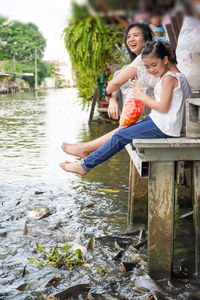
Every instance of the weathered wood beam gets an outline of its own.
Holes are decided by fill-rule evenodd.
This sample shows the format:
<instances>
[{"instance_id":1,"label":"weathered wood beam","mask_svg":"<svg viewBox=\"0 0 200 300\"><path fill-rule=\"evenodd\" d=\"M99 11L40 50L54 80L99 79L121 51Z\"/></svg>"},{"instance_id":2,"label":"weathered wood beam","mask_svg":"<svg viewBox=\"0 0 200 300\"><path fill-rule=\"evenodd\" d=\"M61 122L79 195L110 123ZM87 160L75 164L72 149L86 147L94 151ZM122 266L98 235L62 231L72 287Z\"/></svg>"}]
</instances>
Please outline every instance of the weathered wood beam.
<instances>
[{"instance_id":1,"label":"weathered wood beam","mask_svg":"<svg viewBox=\"0 0 200 300\"><path fill-rule=\"evenodd\" d=\"M194 198L194 220L195 238L195 267L196 275L199 276L200 274L200 161L195 161L193 167L193 178Z\"/></svg>"},{"instance_id":2,"label":"weathered wood beam","mask_svg":"<svg viewBox=\"0 0 200 300\"><path fill-rule=\"evenodd\" d=\"M108 14L108 12L104 7L100 6L99 9L111 23L116 26L117 25L117 21L112 17Z\"/></svg>"},{"instance_id":3,"label":"weathered wood beam","mask_svg":"<svg viewBox=\"0 0 200 300\"><path fill-rule=\"evenodd\" d=\"M174 182L175 164L172 160L168 162L150 162L150 175L148 183L148 257L149 273L151 277L156 278L170 278L171 274L173 258L173 233L174 223L173 225L174 217Z\"/></svg>"},{"instance_id":4,"label":"weathered wood beam","mask_svg":"<svg viewBox=\"0 0 200 300\"><path fill-rule=\"evenodd\" d=\"M129 178L129 183L128 204L128 212L127 221L129 226L132 226L135 221L143 220L146 219L147 215L148 199L148 182L147 178L141 178L139 174L131 158L130 157Z\"/></svg>"},{"instance_id":5,"label":"weathered wood beam","mask_svg":"<svg viewBox=\"0 0 200 300\"><path fill-rule=\"evenodd\" d=\"M109 11L114 18L121 24L126 27L127 25L128 27L128 21L125 20L117 15L110 5L104 0L97 0L99 4L100 5L108 11Z\"/></svg>"},{"instance_id":6,"label":"weathered wood beam","mask_svg":"<svg viewBox=\"0 0 200 300\"><path fill-rule=\"evenodd\" d=\"M130 14L130 9L131 5L129 4L131 4L130 0L126 0L125 2L126 10L126 19L129 20Z\"/></svg>"}]
</instances>

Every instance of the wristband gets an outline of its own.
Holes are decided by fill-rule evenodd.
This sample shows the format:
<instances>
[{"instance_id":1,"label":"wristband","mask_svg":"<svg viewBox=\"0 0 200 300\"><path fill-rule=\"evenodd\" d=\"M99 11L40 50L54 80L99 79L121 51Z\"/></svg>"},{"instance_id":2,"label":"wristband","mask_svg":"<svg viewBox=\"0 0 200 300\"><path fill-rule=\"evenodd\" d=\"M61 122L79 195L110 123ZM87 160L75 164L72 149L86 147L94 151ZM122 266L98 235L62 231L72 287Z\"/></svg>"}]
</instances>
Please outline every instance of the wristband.
<instances>
[{"instance_id":1,"label":"wristband","mask_svg":"<svg viewBox=\"0 0 200 300\"><path fill-rule=\"evenodd\" d=\"M107 93L105 88L103 91L103 93L105 97L111 97L112 95L112 93L110 94Z\"/></svg>"}]
</instances>

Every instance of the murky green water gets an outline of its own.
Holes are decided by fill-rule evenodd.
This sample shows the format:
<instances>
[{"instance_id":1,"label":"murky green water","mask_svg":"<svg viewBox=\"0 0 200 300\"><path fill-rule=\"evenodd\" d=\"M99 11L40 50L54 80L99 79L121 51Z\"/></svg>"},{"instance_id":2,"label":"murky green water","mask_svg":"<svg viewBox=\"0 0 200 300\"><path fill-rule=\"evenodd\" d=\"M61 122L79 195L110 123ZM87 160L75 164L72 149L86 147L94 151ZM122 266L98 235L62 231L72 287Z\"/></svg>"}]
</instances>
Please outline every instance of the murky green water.
<instances>
[{"instance_id":1,"label":"murky green water","mask_svg":"<svg viewBox=\"0 0 200 300\"><path fill-rule=\"evenodd\" d=\"M86 269L66 270L50 267L43 268L36 264L30 264L29 259L35 256L36 244L47 245L63 245L72 241L85 246L91 237L118 236L128 231L126 220L127 214L128 179L129 157L125 150L115 156L83 177L78 175L65 173L58 165L61 161L75 159L62 152L60 147L63 141L74 142L84 142L97 137L112 129L114 125L93 123L88 126L89 111L82 111L77 99L77 93L75 89L60 89L40 92L36 95L31 93L13 95L2 95L0 99L0 244L0 299L47 299L47 296L60 292L74 285L83 284L89 284L95 296L91 299L144 299L152 293L158 300L159 289L147 288L139 288L136 284L136 279L147 274L146 266L141 264L131 272L125 272L120 266L120 260L112 259L119 251L111 238L107 240L97 239L94 251L87 251L86 257L90 267ZM184 289L178 297L179 290L176 290L176 297L166 296L162 299L183 299L192 291ZM146 250L143 246L139 253L135 254L135 259L146 260ZM44 209L49 213L45 218L31 215L39 209ZM99 265L108 272L104 275L98 272ZM89 299L77 295L68 299ZM60 279L49 285L49 281L56 278ZM133 238L137 244L139 235ZM127 251L128 261L132 254Z\"/></svg>"}]
</instances>

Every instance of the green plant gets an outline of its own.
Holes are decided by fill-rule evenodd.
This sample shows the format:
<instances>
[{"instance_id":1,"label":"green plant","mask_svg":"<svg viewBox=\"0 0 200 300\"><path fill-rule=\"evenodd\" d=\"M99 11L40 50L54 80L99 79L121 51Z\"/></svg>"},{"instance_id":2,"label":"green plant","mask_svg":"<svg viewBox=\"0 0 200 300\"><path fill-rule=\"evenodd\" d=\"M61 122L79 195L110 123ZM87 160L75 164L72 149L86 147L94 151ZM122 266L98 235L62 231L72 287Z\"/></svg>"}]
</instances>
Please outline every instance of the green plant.
<instances>
[{"instance_id":1,"label":"green plant","mask_svg":"<svg viewBox=\"0 0 200 300\"><path fill-rule=\"evenodd\" d=\"M179 228L181 220L180 216L179 215L180 207L179 209L179 204L177 204L175 209L174 216L174 229L175 231Z\"/></svg>"},{"instance_id":2,"label":"green plant","mask_svg":"<svg viewBox=\"0 0 200 300\"><path fill-rule=\"evenodd\" d=\"M79 97L83 98L85 102L90 101L95 93L102 71L103 72L107 69L107 65L114 63L114 53L119 52L117 45L121 47L123 41L122 32L122 26L119 27L111 25L110 26L106 25L101 17L97 15L91 15L85 5L79 5L72 1L72 17L69 22L69 26L65 28L63 32L66 48L70 56L73 68L76 74L76 84L79 91ZM104 75L109 76L109 73Z\"/></svg>"},{"instance_id":3,"label":"green plant","mask_svg":"<svg viewBox=\"0 0 200 300\"><path fill-rule=\"evenodd\" d=\"M102 268L100 264L98 267L97 265L97 273L102 274L100 275L104 275L108 272L103 268Z\"/></svg>"},{"instance_id":4,"label":"green plant","mask_svg":"<svg viewBox=\"0 0 200 300\"><path fill-rule=\"evenodd\" d=\"M45 266L52 265L58 268L62 268L73 269L87 262L83 260L83 259L81 250L79 249L73 250L75 251L70 251L70 247L67 243L63 246L47 246L46 248L39 244L37 244L37 251L38 257L29 259L29 263L36 263L43 267Z\"/></svg>"}]
</instances>

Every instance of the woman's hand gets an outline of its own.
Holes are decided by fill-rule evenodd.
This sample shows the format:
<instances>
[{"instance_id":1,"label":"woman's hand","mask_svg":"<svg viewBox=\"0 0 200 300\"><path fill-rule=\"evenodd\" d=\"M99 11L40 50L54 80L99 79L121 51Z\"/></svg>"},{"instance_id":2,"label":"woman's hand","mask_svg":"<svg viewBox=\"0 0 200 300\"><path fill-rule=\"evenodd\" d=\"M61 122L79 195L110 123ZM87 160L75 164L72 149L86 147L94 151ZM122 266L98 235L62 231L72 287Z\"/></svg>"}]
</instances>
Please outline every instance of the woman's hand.
<instances>
[{"instance_id":1,"label":"woman's hand","mask_svg":"<svg viewBox=\"0 0 200 300\"><path fill-rule=\"evenodd\" d=\"M112 97L110 97L110 99L108 109L108 116L113 119L117 119L115 120L119 119L119 106L116 98L114 98L116 97L112 95Z\"/></svg>"}]
</instances>

